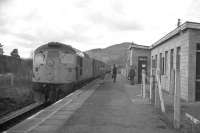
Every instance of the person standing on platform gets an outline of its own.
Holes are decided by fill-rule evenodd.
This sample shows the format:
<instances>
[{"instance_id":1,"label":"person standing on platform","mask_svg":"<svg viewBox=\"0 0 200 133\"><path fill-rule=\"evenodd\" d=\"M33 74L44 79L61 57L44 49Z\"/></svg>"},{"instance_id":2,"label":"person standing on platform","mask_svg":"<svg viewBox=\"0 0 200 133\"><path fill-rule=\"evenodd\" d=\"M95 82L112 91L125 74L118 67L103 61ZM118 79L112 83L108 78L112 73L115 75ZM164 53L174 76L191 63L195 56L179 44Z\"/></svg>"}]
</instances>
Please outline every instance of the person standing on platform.
<instances>
[{"instance_id":1,"label":"person standing on platform","mask_svg":"<svg viewBox=\"0 0 200 133\"><path fill-rule=\"evenodd\" d=\"M114 63L112 70L112 74L113 82L116 82L117 73L117 69Z\"/></svg>"},{"instance_id":2,"label":"person standing on platform","mask_svg":"<svg viewBox=\"0 0 200 133\"><path fill-rule=\"evenodd\" d=\"M132 66L131 69L130 69L128 77L129 77L131 85L135 84L134 83L135 71L135 70Z\"/></svg>"}]
</instances>

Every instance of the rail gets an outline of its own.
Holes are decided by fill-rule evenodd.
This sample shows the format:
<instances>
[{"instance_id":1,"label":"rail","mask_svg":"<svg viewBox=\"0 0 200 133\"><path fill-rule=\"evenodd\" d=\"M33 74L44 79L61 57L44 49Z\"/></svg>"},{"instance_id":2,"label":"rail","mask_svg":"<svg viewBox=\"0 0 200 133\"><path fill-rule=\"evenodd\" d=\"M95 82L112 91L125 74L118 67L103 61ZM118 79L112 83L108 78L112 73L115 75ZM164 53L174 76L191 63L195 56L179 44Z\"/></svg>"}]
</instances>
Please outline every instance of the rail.
<instances>
[{"instance_id":1,"label":"rail","mask_svg":"<svg viewBox=\"0 0 200 133\"><path fill-rule=\"evenodd\" d=\"M34 103L32 104L27 106L19 110L12 112L1 118L0 119L0 124L6 123L8 121L14 118L16 118L16 117L21 115L39 106L43 104L41 103Z\"/></svg>"}]
</instances>

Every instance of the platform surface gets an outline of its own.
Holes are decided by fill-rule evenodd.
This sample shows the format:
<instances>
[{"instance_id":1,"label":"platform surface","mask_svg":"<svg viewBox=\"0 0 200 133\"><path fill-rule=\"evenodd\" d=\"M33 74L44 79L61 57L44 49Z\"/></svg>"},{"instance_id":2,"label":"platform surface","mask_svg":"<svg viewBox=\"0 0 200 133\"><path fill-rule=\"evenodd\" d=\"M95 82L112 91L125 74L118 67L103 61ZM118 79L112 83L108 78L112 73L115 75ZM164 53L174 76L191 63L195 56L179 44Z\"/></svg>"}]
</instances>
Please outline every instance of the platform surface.
<instances>
[{"instance_id":1,"label":"platform surface","mask_svg":"<svg viewBox=\"0 0 200 133\"><path fill-rule=\"evenodd\" d=\"M146 99L142 99L140 95L140 86L138 85L131 86L123 77L119 75L116 83L113 83L110 75L107 75L104 80L104 82L99 81L94 84L94 83L84 90L84 89L79 92L75 92L75 94L71 96L66 98L54 106L50 107L39 114L28 119L33 123L28 122L24 122L13 128L9 132L20 132L21 128L21 132L40 133L93 133L175 133L175 131L167 126L163 121L159 119L159 115L155 112L153 108Z\"/></svg>"}]
</instances>

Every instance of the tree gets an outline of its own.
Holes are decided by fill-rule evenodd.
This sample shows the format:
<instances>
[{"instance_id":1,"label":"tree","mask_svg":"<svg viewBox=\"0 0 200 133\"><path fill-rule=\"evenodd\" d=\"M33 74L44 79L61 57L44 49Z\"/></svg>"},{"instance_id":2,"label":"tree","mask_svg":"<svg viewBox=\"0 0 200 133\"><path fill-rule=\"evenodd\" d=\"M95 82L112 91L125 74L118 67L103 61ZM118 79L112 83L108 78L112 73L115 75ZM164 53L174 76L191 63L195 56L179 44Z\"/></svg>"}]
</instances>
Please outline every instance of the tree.
<instances>
[{"instance_id":1,"label":"tree","mask_svg":"<svg viewBox=\"0 0 200 133\"><path fill-rule=\"evenodd\" d=\"M0 55L3 55L3 46L0 42Z\"/></svg>"},{"instance_id":2,"label":"tree","mask_svg":"<svg viewBox=\"0 0 200 133\"><path fill-rule=\"evenodd\" d=\"M13 49L13 51L9 54L12 56L17 58L21 58L20 57L18 53L18 49Z\"/></svg>"}]
</instances>

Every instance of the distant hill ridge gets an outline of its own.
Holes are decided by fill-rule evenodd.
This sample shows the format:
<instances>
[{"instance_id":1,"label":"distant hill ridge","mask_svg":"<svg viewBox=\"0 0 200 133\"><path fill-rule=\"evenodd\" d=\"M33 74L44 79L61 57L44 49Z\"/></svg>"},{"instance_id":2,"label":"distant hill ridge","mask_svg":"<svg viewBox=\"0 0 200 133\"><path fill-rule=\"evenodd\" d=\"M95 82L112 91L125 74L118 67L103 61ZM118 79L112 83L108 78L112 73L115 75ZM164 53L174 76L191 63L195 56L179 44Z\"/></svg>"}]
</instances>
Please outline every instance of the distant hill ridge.
<instances>
[{"instance_id":1,"label":"distant hill ridge","mask_svg":"<svg viewBox=\"0 0 200 133\"><path fill-rule=\"evenodd\" d=\"M129 48L132 43L130 42L123 42L123 43L112 45L108 47L102 49L100 48L89 50L85 52L91 57L105 62L109 64L120 64L124 65L127 61ZM135 44L136 46L137 46L137 44ZM138 46L142 46L140 45L138 45Z\"/></svg>"}]
</instances>

